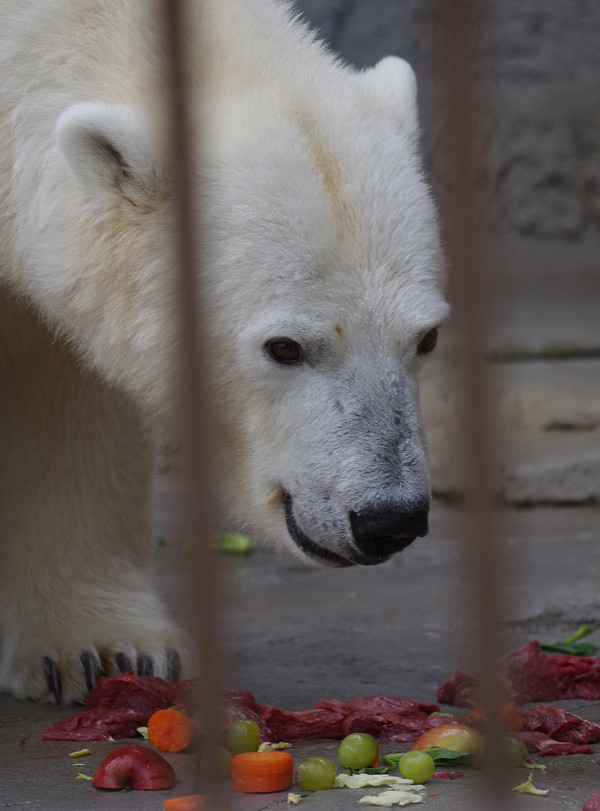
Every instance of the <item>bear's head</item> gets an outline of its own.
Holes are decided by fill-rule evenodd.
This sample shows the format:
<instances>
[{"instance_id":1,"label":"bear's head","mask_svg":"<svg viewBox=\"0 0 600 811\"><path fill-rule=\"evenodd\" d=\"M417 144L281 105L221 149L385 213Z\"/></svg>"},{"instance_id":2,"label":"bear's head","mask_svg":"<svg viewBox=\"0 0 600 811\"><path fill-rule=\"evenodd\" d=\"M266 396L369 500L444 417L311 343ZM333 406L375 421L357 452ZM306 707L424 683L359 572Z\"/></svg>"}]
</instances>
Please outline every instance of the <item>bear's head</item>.
<instances>
[{"instance_id":1,"label":"bear's head","mask_svg":"<svg viewBox=\"0 0 600 811\"><path fill-rule=\"evenodd\" d=\"M195 170L202 235L199 263L207 312L206 355L213 369L223 500L236 522L250 528L254 535L318 563L333 566L379 563L427 532L430 483L416 379L417 371L435 345L438 326L448 310L443 296L444 270L435 209L423 177L419 154L414 74L402 59L389 58L361 73L337 66L319 79L309 76L283 93L278 85L245 90L236 99L205 95L199 129L203 148ZM172 289L177 273L170 244L173 218L167 166L150 122L140 111L94 103L77 105L64 113L57 126L58 145L72 172L73 183L90 203L100 233L114 227L112 255L127 279L128 327L105 325L107 351L95 359L115 381L164 412L174 388L166 384L176 351L176 308ZM112 289L120 296L118 278Z\"/></svg>"}]
</instances>

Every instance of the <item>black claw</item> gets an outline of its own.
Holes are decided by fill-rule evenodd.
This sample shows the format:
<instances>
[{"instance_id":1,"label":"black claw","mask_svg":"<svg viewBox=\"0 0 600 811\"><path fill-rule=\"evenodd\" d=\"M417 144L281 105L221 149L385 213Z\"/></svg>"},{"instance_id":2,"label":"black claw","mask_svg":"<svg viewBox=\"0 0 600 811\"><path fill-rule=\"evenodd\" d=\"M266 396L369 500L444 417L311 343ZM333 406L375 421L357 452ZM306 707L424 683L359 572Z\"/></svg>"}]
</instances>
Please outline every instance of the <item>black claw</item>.
<instances>
[{"instance_id":1,"label":"black claw","mask_svg":"<svg viewBox=\"0 0 600 811\"><path fill-rule=\"evenodd\" d=\"M179 681L181 670L181 661L178 653L174 650L169 650L167 654L167 681L172 684L173 684Z\"/></svg>"},{"instance_id":2,"label":"black claw","mask_svg":"<svg viewBox=\"0 0 600 811\"><path fill-rule=\"evenodd\" d=\"M120 652L115 655L115 661L118 669L121 673L125 673L132 670L132 666L130 658L125 653Z\"/></svg>"},{"instance_id":3,"label":"black claw","mask_svg":"<svg viewBox=\"0 0 600 811\"><path fill-rule=\"evenodd\" d=\"M84 672L86 684L88 692L92 691L96 684L98 677L100 674L96 659L90 652L83 652L80 657Z\"/></svg>"},{"instance_id":4,"label":"black claw","mask_svg":"<svg viewBox=\"0 0 600 811\"><path fill-rule=\"evenodd\" d=\"M153 675L153 666L151 661L148 656L140 656L138 659L138 664L137 671L138 675L151 676Z\"/></svg>"},{"instance_id":5,"label":"black claw","mask_svg":"<svg viewBox=\"0 0 600 811\"><path fill-rule=\"evenodd\" d=\"M42 662L43 672L49 691L53 693L57 705L62 705L62 687L57 664L52 658L47 656L43 658Z\"/></svg>"}]
</instances>

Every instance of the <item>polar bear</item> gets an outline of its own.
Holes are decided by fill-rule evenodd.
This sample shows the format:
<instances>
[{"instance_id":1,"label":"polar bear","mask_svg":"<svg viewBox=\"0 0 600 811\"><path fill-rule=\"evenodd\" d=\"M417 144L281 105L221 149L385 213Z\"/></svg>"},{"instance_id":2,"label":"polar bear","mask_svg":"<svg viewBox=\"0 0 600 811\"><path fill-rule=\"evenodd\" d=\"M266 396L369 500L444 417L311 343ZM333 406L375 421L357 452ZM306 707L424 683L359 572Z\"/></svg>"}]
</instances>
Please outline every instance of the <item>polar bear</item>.
<instances>
[{"instance_id":1,"label":"polar bear","mask_svg":"<svg viewBox=\"0 0 600 811\"><path fill-rule=\"evenodd\" d=\"M405 62L392 56L361 72L342 64L302 23L288 3L277 0L198 0L189 4L190 92L193 106L203 291L217 416L218 469L223 475L223 502L235 525L312 563L334 567L377 564L426 532L430 486L415 373L436 342L437 327L447 312L437 215L421 169L414 74ZM177 320L171 171L166 140L161 24L158 5L147 0L0 0L0 524L3 544L0 571L0 688L19 697L70 702L82 700L99 675L129 668L175 679L188 660L185 638L168 618L152 584L148 557L149 507L154 432L176 421Z\"/></svg>"}]
</instances>

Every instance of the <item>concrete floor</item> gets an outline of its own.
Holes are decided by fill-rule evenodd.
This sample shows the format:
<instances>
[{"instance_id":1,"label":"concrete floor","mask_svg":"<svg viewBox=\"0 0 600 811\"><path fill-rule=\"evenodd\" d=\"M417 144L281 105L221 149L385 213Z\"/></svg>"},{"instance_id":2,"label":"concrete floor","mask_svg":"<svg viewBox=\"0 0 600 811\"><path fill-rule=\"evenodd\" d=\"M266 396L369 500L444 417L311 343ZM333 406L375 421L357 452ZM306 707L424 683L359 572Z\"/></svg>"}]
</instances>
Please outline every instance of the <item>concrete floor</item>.
<instances>
[{"instance_id":1,"label":"concrete floor","mask_svg":"<svg viewBox=\"0 0 600 811\"><path fill-rule=\"evenodd\" d=\"M402 555L379 567L333 571L306 568L291 558L258 550L248 557L223 559L229 596L225 634L228 648L227 684L252 691L259 700L291 709L304 709L327 697L350 699L380 692L434 702L436 687L458 667L469 669L468 639L474 621L461 602L461 515L458 509L434 503L429 537L416 543ZM584 621L599 626L595 641L600 641L600 603L595 566L600 542L600 509L596 507L511 510L503 515L502 544L506 565L505 592L506 617L504 642L508 647L535 638L553 641L563 638ZM69 709L23 703L0 695L0 807L64 811L96 808L159 811L165 797L191 792L193 759L185 754L170 757L178 773L178 785L170 792L101 792L74 777L80 771L90 775L114 743L90 743L92 754L77 767L67 755L78 745L42 741L39 733L57 718L70 714ZM600 746L595 755L544 758L548 771L534 773L534 784L551 792L543 799L507 793L505 808L522 809L538 803L546 809L580 809L586 798L600 789ZM168 543L156 552L160 582L166 594L179 596L178 611L182 605L177 573L186 559L176 520L178 509L167 486L159 488L158 512ZM434 809L486 809L481 773L467 769L463 780L429 783L424 806ZM358 798L367 791L332 790L305 796L300 807L331 810L358 808ZM232 802L235 811L258 811L288 808L285 795L237 795ZM294 745L292 752L297 759L316 753L335 758L337 742L328 741ZM600 705L570 702L561 704L588 719L600 721ZM527 779L527 772L521 768L508 774L509 787ZM393 744L381 748L395 752L403 747Z\"/></svg>"}]
</instances>

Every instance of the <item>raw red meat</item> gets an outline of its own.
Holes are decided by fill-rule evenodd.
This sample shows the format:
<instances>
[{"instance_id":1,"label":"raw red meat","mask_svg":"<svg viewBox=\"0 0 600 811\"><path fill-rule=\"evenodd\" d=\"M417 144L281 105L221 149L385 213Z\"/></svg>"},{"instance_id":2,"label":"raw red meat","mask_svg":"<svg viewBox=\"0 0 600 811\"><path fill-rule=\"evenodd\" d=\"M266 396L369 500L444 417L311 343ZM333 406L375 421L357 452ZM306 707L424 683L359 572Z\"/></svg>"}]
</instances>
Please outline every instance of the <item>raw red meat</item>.
<instances>
[{"instance_id":1,"label":"raw red meat","mask_svg":"<svg viewBox=\"0 0 600 811\"><path fill-rule=\"evenodd\" d=\"M463 671L458 670L443 684L437 690L437 699L440 703L473 709L479 706L477 694L478 687L476 679L471 675Z\"/></svg>"},{"instance_id":2,"label":"raw red meat","mask_svg":"<svg viewBox=\"0 0 600 811\"><path fill-rule=\"evenodd\" d=\"M540 707L521 710L520 715L526 730L543 732L556 741L569 742L580 744L596 743L600 741L600 725L592 723L564 710L542 705Z\"/></svg>"},{"instance_id":3,"label":"raw red meat","mask_svg":"<svg viewBox=\"0 0 600 811\"><path fill-rule=\"evenodd\" d=\"M582 808L582 811L600 811L600 792L591 796L585 803Z\"/></svg>"},{"instance_id":4,"label":"raw red meat","mask_svg":"<svg viewBox=\"0 0 600 811\"><path fill-rule=\"evenodd\" d=\"M171 685L159 678L150 676L138 676L131 672L110 677L101 677L89 695L83 710L79 714L60 720L41 734L45 740L106 740L110 737L117 738L135 737L137 727L146 725L149 718L157 710L172 706L192 712L194 705L194 691L198 686L191 680L182 681L176 685Z\"/></svg>"},{"instance_id":5,"label":"raw red meat","mask_svg":"<svg viewBox=\"0 0 600 811\"><path fill-rule=\"evenodd\" d=\"M413 718L421 724L431 713L439 711L439 707L435 704L425 703L409 699L377 695L351 701L340 701L331 699L319 702L314 706L319 709L335 709L347 714L353 712L366 712L380 715L386 719L388 723L397 724L405 724L409 718Z\"/></svg>"},{"instance_id":6,"label":"raw red meat","mask_svg":"<svg viewBox=\"0 0 600 811\"><path fill-rule=\"evenodd\" d=\"M42 733L42 737L47 740L106 740L111 736L116 739L135 736L137 727L146 725L148 718L157 710L172 705L173 687L161 679L149 676L137 676L131 672L110 677L101 677L89 696L81 713L61 720Z\"/></svg>"},{"instance_id":7,"label":"raw red meat","mask_svg":"<svg viewBox=\"0 0 600 811\"><path fill-rule=\"evenodd\" d=\"M434 779L453 780L462 778L465 775L461 772L457 771L436 771L430 779Z\"/></svg>"},{"instance_id":8,"label":"raw red meat","mask_svg":"<svg viewBox=\"0 0 600 811\"><path fill-rule=\"evenodd\" d=\"M389 696L372 696L352 701L330 699L317 703L313 709L302 711L287 711L256 701L252 693L227 689L222 691L220 708L225 729L234 718L254 719L260 726L262 739L271 741L340 738L354 731L368 732L376 737L398 742L413 742L424 732L441 724L460 721L446 716L428 717L439 710L437 705ZM198 681L185 681L173 686L158 678L127 673L99 680L81 713L58 722L43 733L43 738L49 740L102 740L135 736L137 727L146 726L149 718L155 711L173 705L193 713ZM589 657L582 665L572 661L575 657L561 655L546 657L535 641L510 653L503 661L504 677L513 698L530 699L532 695L554 695L554 689L562 697L581 697L581 684L587 692L598 676L597 659ZM592 753L589 743L600 742L600 726L565 711L542 705L519 712L526 730L517 735L533 751L543 755L556 754ZM439 700L450 703L474 701L477 685L473 677L460 671L438 689ZM575 681L576 687L568 684L568 677Z\"/></svg>"},{"instance_id":9,"label":"raw red meat","mask_svg":"<svg viewBox=\"0 0 600 811\"><path fill-rule=\"evenodd\" d=\"M516 733L515 737L522 741L526 745L529 752L535 752L542 756L551 755L592 754L594 751L590 745L582 745L569 742L565 742L555 741L543 732L528 731Z\"/></svg>"},{"instance_id":10,"label":"raw red meat","mask_svg":"<svg viewBox=\"0 0 600 811\"><path fill-rule=\"evenodd\" d=\"M537 641L532 641L512 651L501 660L500 666L502 682L508 698L518 704L537 701L551 701L561 699L600 700L600 659L596 657L581 657L565 654L546 655L541 649ZM442 703L471 708L478 705L478 686L475 677L458 670L450 679L438 688L437 699Z\"/></svg>"},{"instance_id":11,"label":"raw red meat","mask_svg":"<svg viewBox=\"0 0 600 811\"><path fill-rule=\"evenodd\" d=\"M402 742L414 741L422 732L437 724L437 719L427 719L431 713L438 711L437 705L400 698L384 696L373 696L352 701L330 699L317 703L313 709L299 712L286 711L260 703L256 704L260 717L270 728L275 740L305 740L321 738L340 738L355 731L368 732L376 737Z\"/></svg>"},{"instance_id":12,"label":"raw red meat","mask_svg":"<svg viewBox=\"0 0 600 811\"><path fill-rule=\"evenodd\" d=\"M517 704L536 701L552 701L560 698L558 690L558 672L552 660L541 649L538 641L532 641L512 651L501 659L500 666L503 681L511 699Z\"/></svg>"},{"instance_id":13,"label":"raw red meat","mask_svg":"<svg viewBox=\"0 0 600 811\"><path fill-rule=\"evenodd\" d=\"M386 724L386 719L382 716L367 712L352 712L344 717L342 721L340 738L355 732L361 732L370 734L376 737L381 734L381 730Z\"/></svg>"},{"instance_id":14,"label":"raw red meat","mask_svg":"<svg viewBox=\"0 0 600 811\"><path fill-rule=\"evenodd\" d=\"M577 699L593 701L600 700L600 657L580 657L564 654L555 654L550 657L558 672L558 691L561 698L570 699Z\"/></svg>"},{"instance_id":15,"label":"raw red meat","mask_svg":"<svg viewBox=\"0 0 600 811\"><path fill-rule=\"evenodd\" d=\"M137 733L137 727L146 725L149 716L135 710L98 708L93 710L85 711L61 720L42 733L43 740L70 740L77 741L106 740L111 736L116 739L134 737Z\"/></svg>"},{"instance_id":16,"label":"raw red meat","mask_svg":"<svg viewBox=\"0 0 600 811\"><path fill-rule=\"evenodd\" d=\"M261 740L266 741L275 742L274 734L270 727L259 714L257 703L254 697L251 693L243 691L238 691L227 688L222 691L222 699L221 708L223 715L223 727L228 728L232 721L237 719L252 720L258 723L261 733Z\"/></svg>"},{"instance_id":17,"label":"raw red meat","mask_svg":"<svg viewBox=\"0 0 600 811\"><path fill-rule=\"evenodd\" d=\"M162 708L172 692L171 685L159 678L151 676L137 676L132 672L109 677L100 677L95 687L90 693L84 706L84 710L93 710L103 708L134 710L143 714L148 712L152 713Z\"/></svg>"},{"instance_id":18,"label":"raw red meat","mask_svg":"<svg viewBox=\"0 0 600 811\"><path fill-rule=\"evenodd\" d=\"M323 738L343 738L342 723L344 716L340 710L316 709L295 712L287 711L261 703L257 703L260 716L270 729L273 741L309 740Z\"/></svg>"},{"instance_id":19,"label":"raw red meat","mask_svg":"<svg viewBox=\"0 0 600 811\"><path fill-rule=\"evenodd\" d=\"M322 738L340 738L354 731L369 732L377 737L384 737L394 741L411 742L429 728L453 719L437 717L429 720L430 713L439 711L437 705L387 696L373 696L353 701L325 700L310 710L291 712L257 702L251 693L227 689L222 691L221 708L224 728L235 718L253 719L260 725L262 740L306 740ZM109 737L120 738L135 736L137 727L146 725L149 718L156 710L175 705L192 711L194 706L194 691L198 689L197 683L187 681L172 686L157 678L129 673L101 679L90 695L82 712L58 722L43 733L43 738L49 740L105 740Z\"/></svg>"},{"instance_id":20,"label":"raw red meat","mask_svg":"<svg viewBox=\"0 0 600 811\"><path fill-rule=\"evenodd\" d=\"M325 709L341 713L343 718L340 737L356 731L367 732L376 737L381 737L398 742L413 742L421 733L434 726L439 725L437 718L429 720L428 716L439 709L436 704L428 704L408 699L385 696L372 696L366 698L349 701L330 699L318 703L314 706L319 709Z\"/></svg>"}]
</instances>

